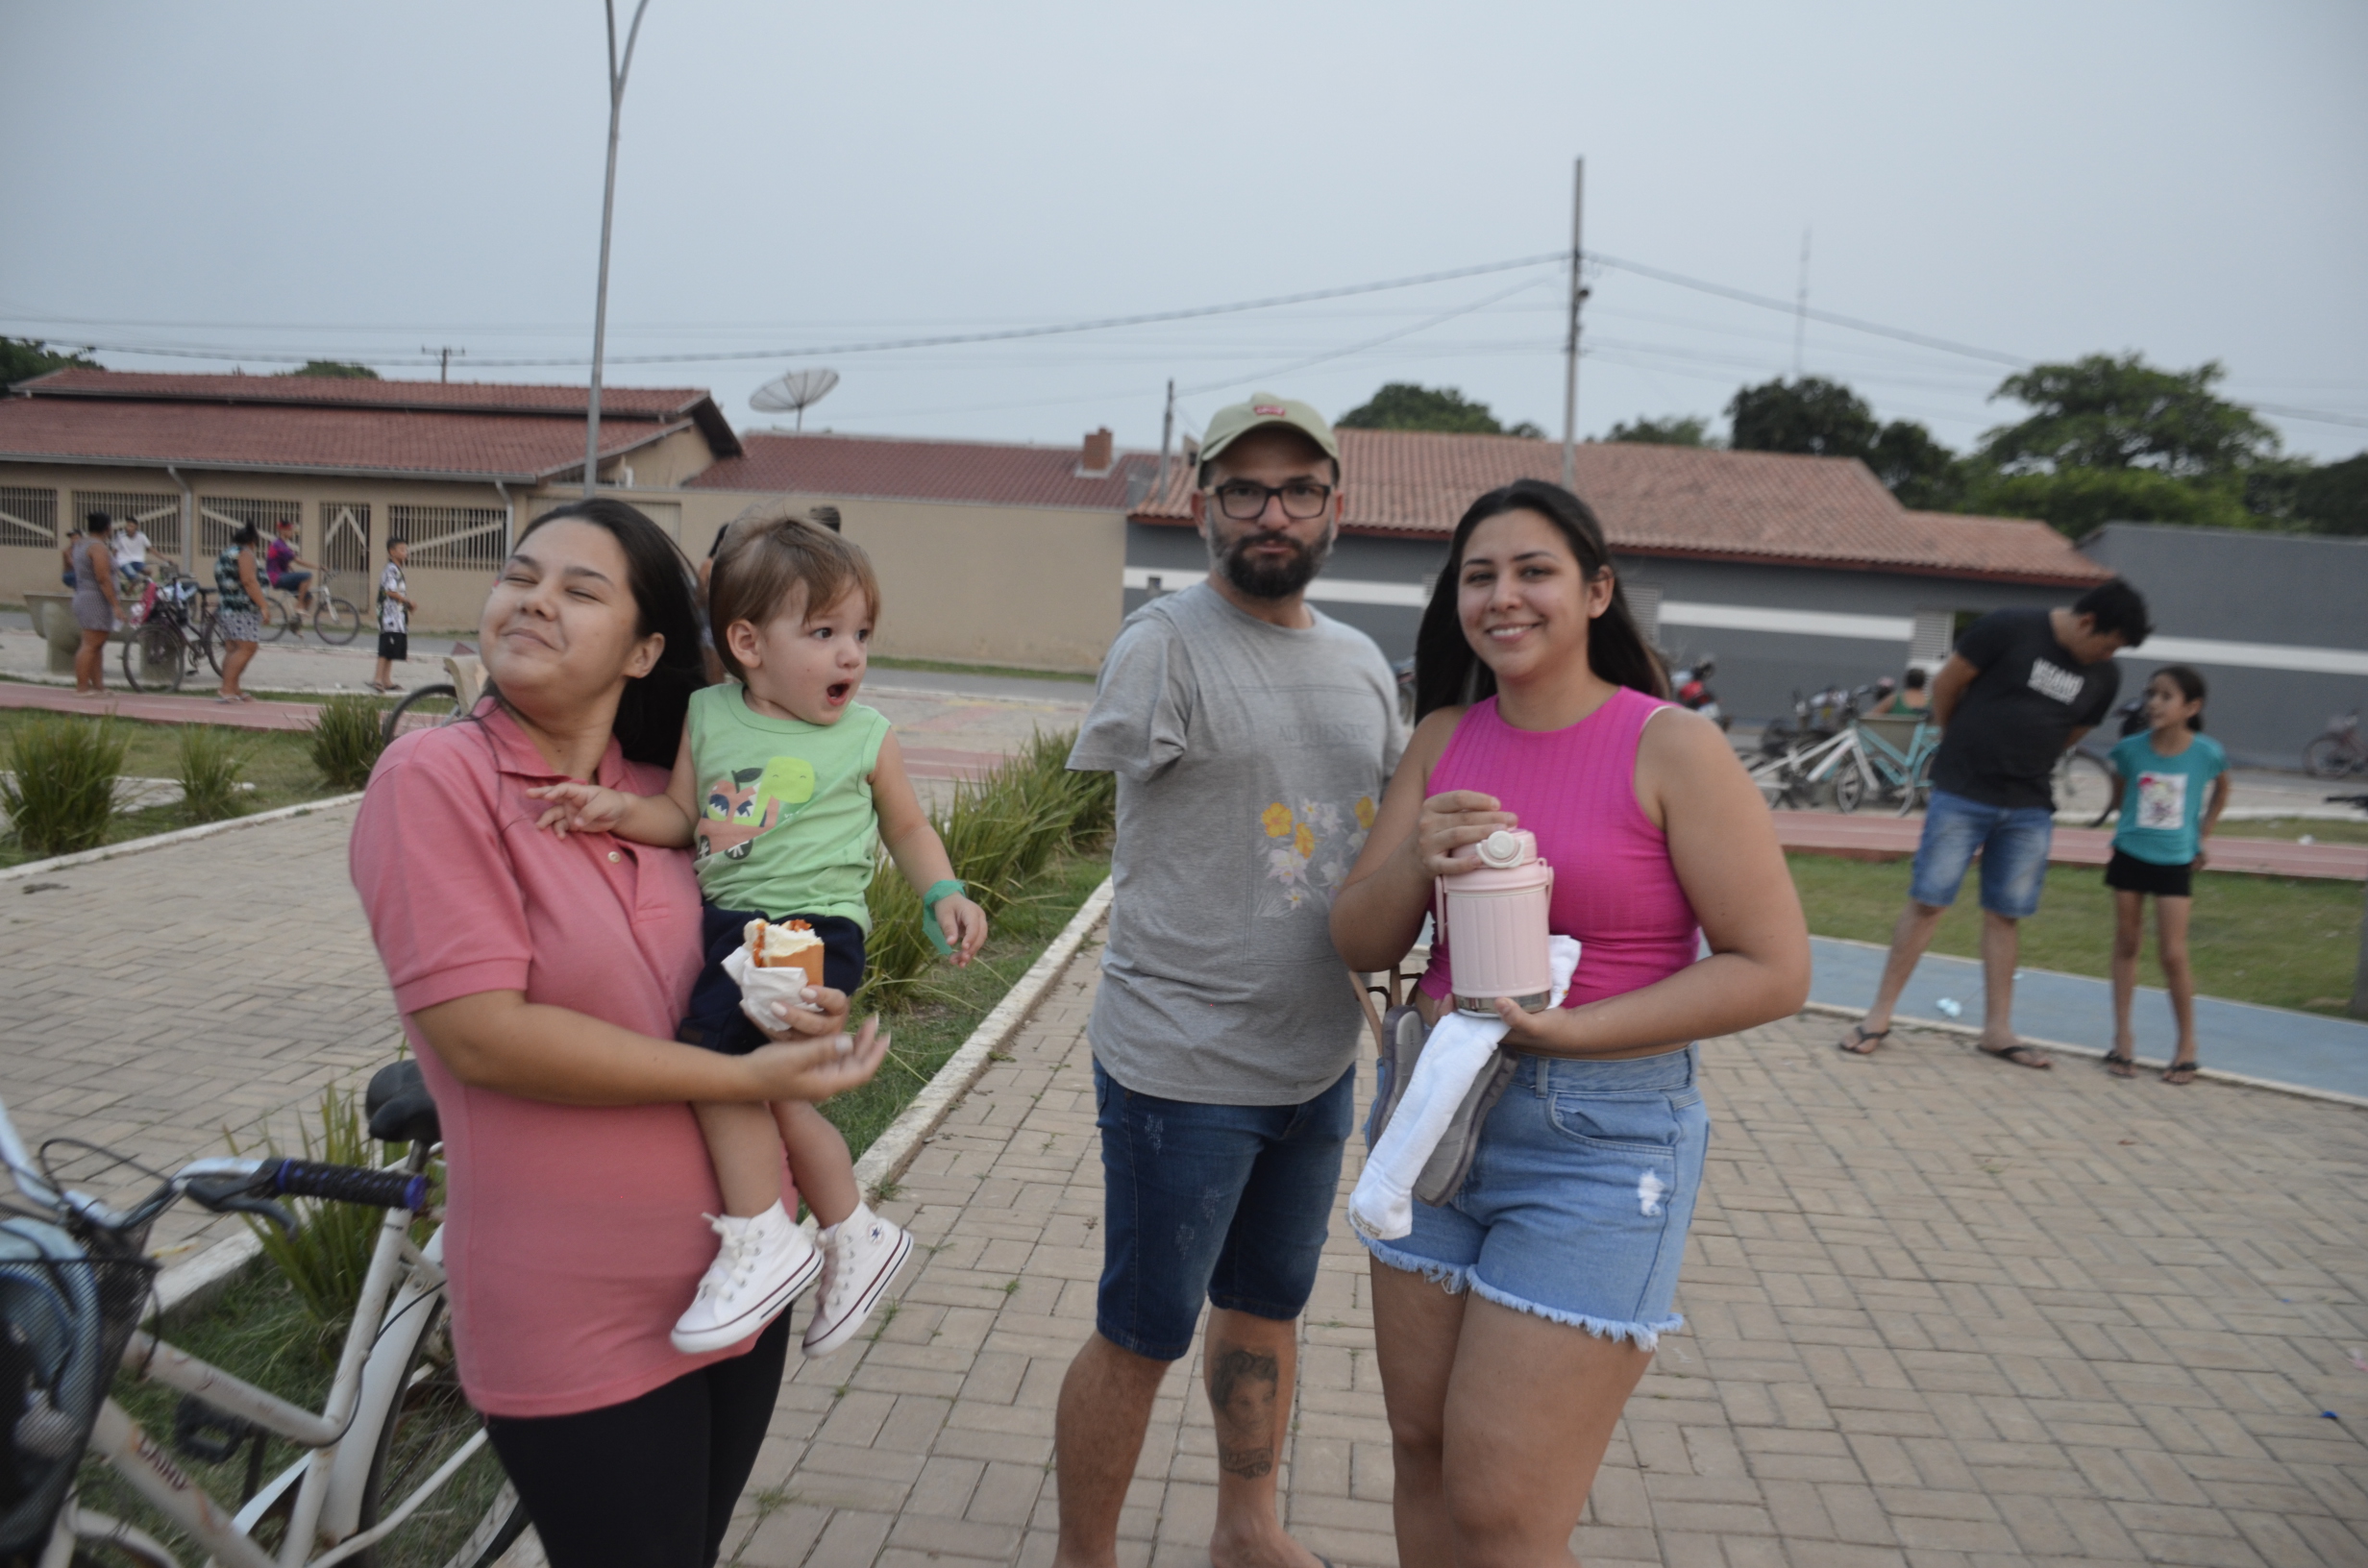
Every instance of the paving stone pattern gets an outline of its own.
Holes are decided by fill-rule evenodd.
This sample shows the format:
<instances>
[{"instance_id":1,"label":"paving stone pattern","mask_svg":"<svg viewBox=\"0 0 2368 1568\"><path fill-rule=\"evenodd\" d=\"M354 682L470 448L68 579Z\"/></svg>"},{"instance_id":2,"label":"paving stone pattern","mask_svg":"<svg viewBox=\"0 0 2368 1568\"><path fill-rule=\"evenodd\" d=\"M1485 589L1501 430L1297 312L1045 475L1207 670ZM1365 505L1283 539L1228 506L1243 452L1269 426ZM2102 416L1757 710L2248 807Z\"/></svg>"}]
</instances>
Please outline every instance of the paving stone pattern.
<instances>
[{"instance_id":1,"label":"paving stone pattern","mask_svg":"<svg viewBox=\"0 0 2368 1568\"><path fill-rule=\"evenodd\" d=\"M2231 1087L2119 1083L2078 1062L2042 1074L1976 1059L1964 1044L1904 1033L1871 1061L1841 1058L1831 1021L1804 1017L1711 1043L1705 1053L1715 1140L1679 1296L1690 1327L1668 1337L1628 1410L1572 1546L1587 1564L1961 1568L2025 1563L2368 1564L2368 1374L2362 1232L2368 1213L2368 1117L2337 1106ZM876 1339L794 1370L727 1556L752 1568L1050 1563L1053 1542L1052 1413L1061 1375L1091 1326L1101 1200L1085 1024L1099 950L1090 946L883 1206L925 1243ZM1365 1257L1339 1217L1304 1329L1298 1410L1283 1474L1286 1521L1301 1541L1344 1566L1393 1564L1390 1448L1371 1354ZM1214 1445L1196 1356L1169 1376L1123 1517L1122 1564L1203 1566L1215 1498Z\"/></svg>"},{"instance_id":2,"label":"paving stone pattern","mask_svg":"<svg viewBox=\"0 0 2368 1568\"><path fill-rule=\"evenodd\" d=\"M28 1143L70 1134L167 1171L185 1160L226 1152L225 1131L248 1143L272 1131L293 1151L299 1124L330 1083L358 1084L397 1053L401 1033L392 999L348 875L346 848L356 808L351 804L31 878L0 882L0 1095ZM239 1224L183 1206L160 1220L153 1240L175 1262L199 1238L229 1234Z\"/></svg>"}]
</instances>

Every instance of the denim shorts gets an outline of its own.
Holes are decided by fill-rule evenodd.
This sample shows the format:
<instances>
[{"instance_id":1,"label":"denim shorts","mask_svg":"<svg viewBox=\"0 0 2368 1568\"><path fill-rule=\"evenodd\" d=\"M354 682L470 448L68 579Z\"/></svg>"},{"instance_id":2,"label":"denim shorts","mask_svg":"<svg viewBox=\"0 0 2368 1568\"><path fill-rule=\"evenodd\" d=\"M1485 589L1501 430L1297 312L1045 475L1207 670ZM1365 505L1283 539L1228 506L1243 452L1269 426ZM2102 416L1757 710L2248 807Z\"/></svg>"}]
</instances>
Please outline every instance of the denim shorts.
<instances>
[{"instance_id":1,"label":"denim shorts","mask_svg":"<svg viewBox=\"0 0 2368 1568\"><path fill-rule=\"evenodd\" d=\"M2052 837L2053 813L2045 808L2001 808L1936 790L1932 793L1919 847L1913 863L1910 894L1913 902L1942 909L1952 904L1977 850L1981 855L1981 907L2004 918L2019 920L2033 916L2038 907Z\"/></svg>"},{"instance_id":2,"label":"denim shorts","mask_svg":"<svg viewBox=\"0 0 2368 1568\"><path fill-rule=\"evenodd\" d=\"M1298 1317L1311 1294L1338 1189L1344 1144L1353 1119L1354 1067L1315 1097L1298 1105L1237 1106L1170 1100L1131 1090L1110 1077L1098 1061L1093 1075L1105 1179L1104 1264L1098 1286L1097 1329L1111 1343L1150 1360L1173 1361L1190 1352L1203 1299L1217 1307L1282 1322Z\"/></svg>"},{"instance_id":3,"label":"denim shorts","mask_svg":"<svg viewBox=\"0 0 2368 1568\"><path fill-rule=\"evenodd\" d=\"M1526 1055L1483 1127L1469 1174L1446 1205L1414 1204L1412 1234L1388 1243L1359 1237L1380 1263L1424 1275L1455 1293L1468 1289L1496 1304L1648 1349L1684 1321L1673 1310L1674 1290L1705 1163L1711 1124L1696 1082L1696 1046L1627 1061L1583 1061Z\"/></svg>"},{"instance_id":4,"label":"denim shorts","mask_svg":"<svg viewBox=\"0 0 2368 1568\"><path fill-rule=\"evenodd\" d=\"M745 943L745 926L762 912L727 910L703 902L703 935L705 962L694 985L676 1037L679 1041L729 1055L745 1055L770 1042L770 1038L741 1012L742 990L724 968L724 960ZM850 918L816 915L761 917L780 924L796 918L805 920L824 943L824 984L851 996L862 983L866 960L863 929Z\"/></svg>"}]
</instances>

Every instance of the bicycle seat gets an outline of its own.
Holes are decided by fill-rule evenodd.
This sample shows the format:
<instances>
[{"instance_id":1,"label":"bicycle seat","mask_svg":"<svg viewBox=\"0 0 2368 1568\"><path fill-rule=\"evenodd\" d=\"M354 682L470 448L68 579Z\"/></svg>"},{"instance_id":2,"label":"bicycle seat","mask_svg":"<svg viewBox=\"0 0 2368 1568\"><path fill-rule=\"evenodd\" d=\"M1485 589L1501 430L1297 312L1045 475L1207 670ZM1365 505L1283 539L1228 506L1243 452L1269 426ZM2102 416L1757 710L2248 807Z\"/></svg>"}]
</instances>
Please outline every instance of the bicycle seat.
<instances>
[{"instance_id":1,"label":"bicycle seat","mask_svg":"<svg viewBox=\"0 0 2368 1568\"><path fill-rule=\"evenodd\" d=\"M371 1079L364 1097L370 1135L384 1142L433 1142L440 1139L440 1126L436 1108L425 1085L417 1060L407 1058L379 1069Z\"/></svg>"}]
</instances>

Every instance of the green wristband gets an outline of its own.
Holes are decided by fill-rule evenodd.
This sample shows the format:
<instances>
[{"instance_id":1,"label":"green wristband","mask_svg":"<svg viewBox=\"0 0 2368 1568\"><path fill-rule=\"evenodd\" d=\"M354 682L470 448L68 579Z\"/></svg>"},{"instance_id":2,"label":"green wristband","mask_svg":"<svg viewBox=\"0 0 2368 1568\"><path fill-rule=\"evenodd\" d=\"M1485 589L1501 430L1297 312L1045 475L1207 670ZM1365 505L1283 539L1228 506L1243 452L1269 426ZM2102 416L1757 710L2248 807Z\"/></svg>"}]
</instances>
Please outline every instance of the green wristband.
<instances>
[{"instance_id":1,"label":"green wristband","mask_svg":"<svg viewBox=\"0 0 2368 1568\"><path fill-rule=\"evenodd\" d=\"M956 879L942 879L932 884L923 895L925 933L939 954L950 954L955 950L953 944L946 939L935 916L936 905L947 896L965 894L965 884Z\"/></svg>"}]
</instances>

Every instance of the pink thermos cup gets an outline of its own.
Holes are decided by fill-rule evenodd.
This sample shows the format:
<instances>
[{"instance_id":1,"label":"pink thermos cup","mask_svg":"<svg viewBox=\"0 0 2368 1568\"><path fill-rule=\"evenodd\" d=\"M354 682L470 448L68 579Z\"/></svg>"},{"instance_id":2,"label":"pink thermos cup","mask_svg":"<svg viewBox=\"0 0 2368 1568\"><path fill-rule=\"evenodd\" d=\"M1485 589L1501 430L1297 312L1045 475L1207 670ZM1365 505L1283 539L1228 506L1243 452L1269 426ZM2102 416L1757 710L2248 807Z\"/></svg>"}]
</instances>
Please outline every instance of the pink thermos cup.
<instances>
[{"instance_id":1,"label":"pink thermos cup","mask_svg":"<svg viewBox=\"0 0 2368 1568\"><path fill-rule=\"evenodd\" d=\"M1553 980L1549 958L1548 910L1553 874L1550 867L1539 859L1534 835L1524 831L1499 829L1478 845L1474 870L1436 879L1439 927L1448 943L1454 1004L1459 1012L1494 1017L1493 998L1507 996L1525 1011L1542 1012L1550 1002Z\"/></svg>"}]
</instances>

